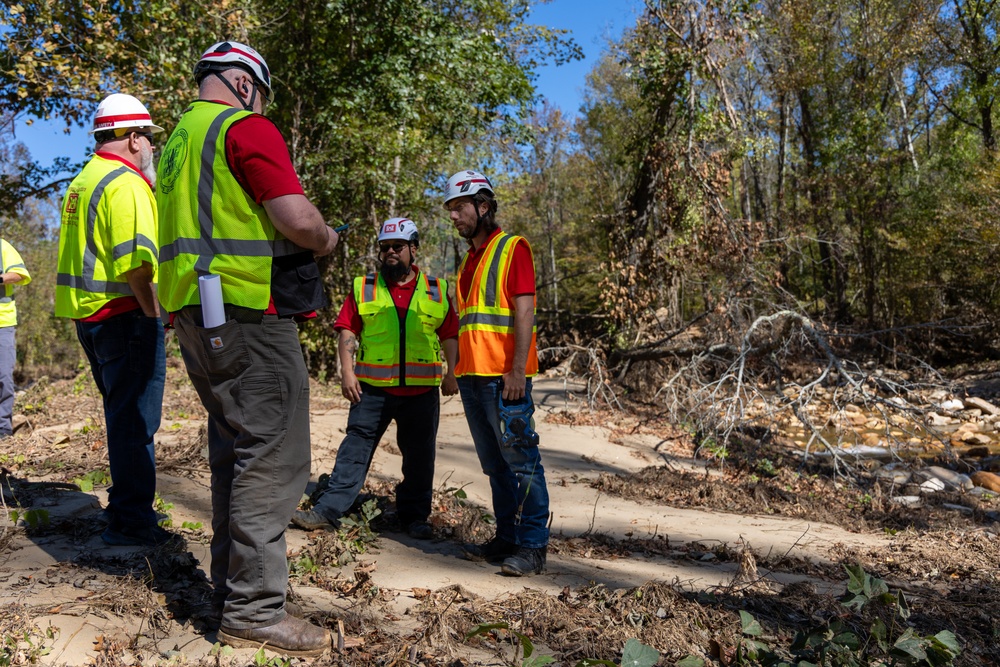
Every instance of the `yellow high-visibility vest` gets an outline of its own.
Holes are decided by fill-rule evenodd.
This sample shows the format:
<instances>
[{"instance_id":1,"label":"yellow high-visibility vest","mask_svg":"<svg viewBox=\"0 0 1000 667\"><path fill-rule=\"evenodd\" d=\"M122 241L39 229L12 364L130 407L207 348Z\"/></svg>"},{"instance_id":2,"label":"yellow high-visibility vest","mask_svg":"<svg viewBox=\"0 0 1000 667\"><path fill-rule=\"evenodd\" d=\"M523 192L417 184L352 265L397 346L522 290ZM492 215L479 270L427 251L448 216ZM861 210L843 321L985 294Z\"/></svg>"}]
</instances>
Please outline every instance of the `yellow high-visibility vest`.
<instances>
[{"instance_id":1,"label":"yellow high-visibility vest","mask_svg":"<svg viewBox=\"0 0 1000 667\"><path fill-rule=\"evenodd\" d=\"M375 386L440 386L443 366L440 356L440 343L436 332L447 316L447 282L420 272L417 277L405 322L400 326L397 309L381 274L373 273L354 279L354 296L363 325L359 341L360 345L354 369L359 380Z\"/></svg>"},{"instance_id":2,"label":"yellow high-visibility vest","mask_svg":"<svg viewBox=\"0 0 1000 667\"><path fill-rule=\"evenodd\" d=\"M157 262L157 213L152 191L140 174L122 162L95 154L69 186L63 201L60 232L55 307L55 316L79 319L91 316L113 299L134 295L124 274L147 262L152 266L155 282Z\"/></svg>"},{"instance_id":3,"label":"yellow high-visibility vest","mask_svg":"<svg viewBox=\"0 0 1000 667\"><path fill-rule=\"evenodd\" d=\"M175 312L188 305L201 304L197 277L211 273L221 276L224 303L257 310L266 310L270 300L272 267L272 257L303 251L274 228L262 205L255 202L231 173L226 157L225 145L227 129L251 112L214 102L196 101L188 108L164 147L158 167L157 200L160 211L160 263L159 300L167 312Z\"/></svg>"},{"instance_id":4,"label":"yellow high-visibility vest","mask_svg":"<svg viewBox=\"0 0 1000 667\"><path fill-rule=\"evenodd\" d=\"M0 274L7 273L15 273L25 278L17 285L25 285L31 282L31 278L19 253L6 240L0 239ZM14 284L4 284L0 290L0 327L11 327L17 325L17 314L13 291Z\"/></svg>"}]
</instances>

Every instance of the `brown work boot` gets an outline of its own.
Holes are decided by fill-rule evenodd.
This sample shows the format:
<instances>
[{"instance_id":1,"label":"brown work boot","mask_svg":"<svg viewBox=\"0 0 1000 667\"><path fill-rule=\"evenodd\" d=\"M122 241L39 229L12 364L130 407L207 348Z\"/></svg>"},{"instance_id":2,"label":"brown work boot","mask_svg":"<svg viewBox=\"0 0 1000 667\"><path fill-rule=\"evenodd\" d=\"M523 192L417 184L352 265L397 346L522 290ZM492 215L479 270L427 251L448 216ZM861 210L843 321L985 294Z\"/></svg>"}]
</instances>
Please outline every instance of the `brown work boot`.
<instances>
[{"instance_id":1,"label":"brown work boot","mask_svg":"<svg viewBox=\"0 0 1000 667\"><path fill-rule=\"evenodd\" d=\"M224 603L213 603L210 608L209 612L204 616L203 621L209 629L218 630L222 623L224 607ZM305 613L302 607L298 604L290 600L286 599L284 608L287 614L301 619L305 618Z\"/></svg>"},{"instance_id":2,"label":"brown work boot","mask_svg":"<svg viewBox=\"0 0 1000 667\"><path fill-rule=\"evenodd\" d=\"M258 648L262 646L284 656L301 657L319 656L331 647L332 639L328 630L314 625L304 620L287 614L281 622L267 627L246 629L232 629L222 626L218 633L219 642L237 648Z\"/></svg>"}]
</instances>

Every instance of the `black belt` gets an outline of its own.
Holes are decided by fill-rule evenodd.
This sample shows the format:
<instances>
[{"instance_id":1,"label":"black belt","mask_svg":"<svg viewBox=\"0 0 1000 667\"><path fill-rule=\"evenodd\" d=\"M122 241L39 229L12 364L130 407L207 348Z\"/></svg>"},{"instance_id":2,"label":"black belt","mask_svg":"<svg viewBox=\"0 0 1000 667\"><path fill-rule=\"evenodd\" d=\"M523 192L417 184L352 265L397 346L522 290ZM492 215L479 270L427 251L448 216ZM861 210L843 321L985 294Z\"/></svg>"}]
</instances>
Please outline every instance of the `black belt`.
<instances>
[{"instance_id":1,"label":"black belt","mask_svg":"<svg viewBox=\"0 0 1000 667\"><path fill-rule=\"evenodd\" d=\"M265 311L227 304L225 304L226 321L233 320L239 323L246 324L260 324L263 320ZM182 308L179 312L183 312L192 318L198 326L204 326L203 322L202 309L200 305L190 305Z\"/></svg>"}]
</instances>

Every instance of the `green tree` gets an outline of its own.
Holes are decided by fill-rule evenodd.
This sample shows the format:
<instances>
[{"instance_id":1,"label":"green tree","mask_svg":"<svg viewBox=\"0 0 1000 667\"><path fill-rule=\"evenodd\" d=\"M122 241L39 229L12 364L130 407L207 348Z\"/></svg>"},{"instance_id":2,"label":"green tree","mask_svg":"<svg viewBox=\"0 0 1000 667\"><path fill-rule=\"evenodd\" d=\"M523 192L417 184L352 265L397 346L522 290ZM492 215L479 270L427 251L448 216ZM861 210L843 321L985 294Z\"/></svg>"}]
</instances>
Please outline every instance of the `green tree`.
<instances>
[{"instance_id":1,"label":"green tree","mask_svg":"<svg viewBox=\"0 0 1000 667\"><path fill-rule=\"evenodd\" d=\"M265 55L275 78L275 102L269 112L287 138L292 157L307 192L332 223L352 222L343 250L324 262L332 302L339 303L350 284L349 278L373 265L373 237L379 221L398 213L418 217L431 239L446 224L428 191L465 161L465 148L475 143L509 145L526 136L522 128L534 98L532 73L539 63L580 57L580 49L560 32L528 24L529 0L389 0L385 2L256 0L234 5L223 0L194 0L104 3L29 0L4 6L0 64L0 111L84 123L98 100L112 90L133 93L147 105L157 122L170 130L186 105L196 94L190 71L203 49L224 37L248 42ZM336 312L328 312L306 338L313 367L321 370L336 360L334 345L324 331ZM21 193L55 191L59 185L25 178L37 171L20 173Z\"/></svg>"}]
</instances>

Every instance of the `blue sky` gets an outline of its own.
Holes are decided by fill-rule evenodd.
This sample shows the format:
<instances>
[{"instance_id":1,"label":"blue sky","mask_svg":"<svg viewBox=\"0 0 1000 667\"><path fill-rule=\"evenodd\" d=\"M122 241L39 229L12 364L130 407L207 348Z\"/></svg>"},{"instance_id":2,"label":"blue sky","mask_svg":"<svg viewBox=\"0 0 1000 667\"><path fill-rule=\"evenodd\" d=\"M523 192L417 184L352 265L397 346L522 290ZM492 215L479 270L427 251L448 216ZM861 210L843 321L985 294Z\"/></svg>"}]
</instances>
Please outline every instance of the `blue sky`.
<instances>
[{"instance_id":1,"label":"blue sky","mask_svg":"<svg viewBox=\"0 0 1000 667\"><path fill-rule=\"evenodd\" d=\"M539 69L536 82L537 92L562 109L567 116L576 116L581 103L586 76L598 61L609 40L616 40L624 30L634 25L643 5L641 0L554 0L550 3L534 6L528 22L558 29L568 29L584 53L584 60L558 66L546 66Z\"/></svg>"},{"instance_id":2,"label":"blue sky","mask_svg":"<svg viewBox=\"0 0 1000 667\"><path fill-rule=\"evenodd\" d=\"M540 68L536 82L537 92L553 104L560 107L566 116L576 116L581 102L586 76L599 59L609 39L617 39L625 29L633 26L643 4L640 0L554 0L548 3L534 6L528 22L553 28L570 30L573 37L583 50L585 58L559 67L547 66ZM43 164L48 164L57 157L70 157L73 161L84 160L89 153L91 143L85 129L75 128L66 136L62 121L52 122L36 121L29 127L22 121L17 124L16 138L27 145L33 157Z\"/></svg>"}]
</instances>

